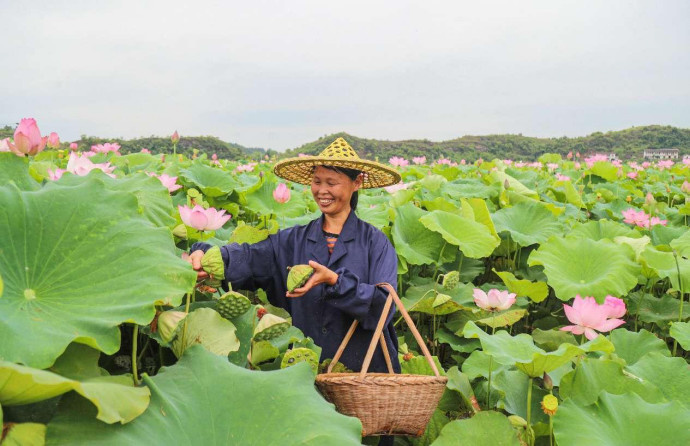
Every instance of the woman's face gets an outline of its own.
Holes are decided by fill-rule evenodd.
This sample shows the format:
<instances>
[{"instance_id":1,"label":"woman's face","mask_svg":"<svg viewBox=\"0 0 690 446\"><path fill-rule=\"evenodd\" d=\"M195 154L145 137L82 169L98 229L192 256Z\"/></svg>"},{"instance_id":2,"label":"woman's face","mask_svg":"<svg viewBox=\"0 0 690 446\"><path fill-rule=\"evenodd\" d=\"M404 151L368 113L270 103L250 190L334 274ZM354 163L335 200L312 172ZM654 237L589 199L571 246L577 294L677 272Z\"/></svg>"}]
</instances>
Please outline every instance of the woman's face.
<instances>
[{"instance_id":1,"label":"woman's face","mask_svg":"<svg viewBox=\"0 0 690 446\"><path fill-rule=\"evenodd\" d=\"M321 166L317 166L314 171L311 186L311 190L314 198L322 213L327 215L334 216L343 213L349 213L350 209L350 200L352 195L361 185L361 176L353 181L345 174L328 169Z\"/></svg>"}]
</instances>

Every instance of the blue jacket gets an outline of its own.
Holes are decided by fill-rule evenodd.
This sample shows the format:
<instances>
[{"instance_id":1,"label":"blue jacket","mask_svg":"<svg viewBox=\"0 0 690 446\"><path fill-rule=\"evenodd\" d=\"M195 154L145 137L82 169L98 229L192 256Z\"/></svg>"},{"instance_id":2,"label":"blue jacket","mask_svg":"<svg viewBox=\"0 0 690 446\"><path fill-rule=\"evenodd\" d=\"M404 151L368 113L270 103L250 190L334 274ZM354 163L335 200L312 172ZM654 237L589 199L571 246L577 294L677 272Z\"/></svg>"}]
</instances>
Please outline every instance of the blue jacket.
<instances>
[{"instance_id":1,"label":"blue jacket","mask_svg":"<svg viewBox=\"0 0 690 446\"><path fill-rule=\"evenodd\" d=\"M397 256L388 238L379 230L358 218L352 211L343 227L333 252L330 256L323 233L323 216L303 226L295 226L281 231L256 244L233 244L220 247L225 267L225 279L236 289L255 290L260 287L265 290L271 303L285 309L291 314L293 324L314 340L322 349L321 359L332 358L354 319L360 320L358 327L339 361L354 371L360 370L375 328L388 295L386 290L376 287L377 283L388 282L396 289L397 269ZM288 266L307 264L310 259L325 265L340 276L334 286L323 284L317 285L300 298L286 298ZM387 318L384 334L395 372L401 372L397 354L397 339L392 320L395 310L394 306ZM386 361L378 344L368 371L373 372L387 372ZM202 242L192 245L192 251L198 249L205 251L211 246Z\"/></svg>"}]
</instances>

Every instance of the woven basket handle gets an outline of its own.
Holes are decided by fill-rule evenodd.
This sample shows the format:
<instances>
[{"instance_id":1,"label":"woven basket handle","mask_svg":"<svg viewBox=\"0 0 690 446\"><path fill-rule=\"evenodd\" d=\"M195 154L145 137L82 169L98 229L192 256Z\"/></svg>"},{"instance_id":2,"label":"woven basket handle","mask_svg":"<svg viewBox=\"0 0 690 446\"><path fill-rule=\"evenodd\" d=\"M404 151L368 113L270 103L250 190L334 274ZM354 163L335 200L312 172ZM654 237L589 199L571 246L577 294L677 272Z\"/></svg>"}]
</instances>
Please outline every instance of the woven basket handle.
<instances>
[{"instance_id":1,"label":"woven basket handle","mask_svg":"<svg viewBox=\"0 0 690 446\"><path fill-rule=\"evenodd\" d=\"M393 373L390 357L383 335L383 329L387 316L394 300L410 329L436 376L440 376L439 372L423 339L411 318L405 309L395 289L388 283L381 283L376 285L389 291L389 295L385 304L371 341L360 372L360 376L364 377L368 370L375 350L377 341L380 343L385 357L389 373ZM353 334L358 324L358 320L355 320L348 331L335 354L326 372L331 373L332 369L339 359Z\"/></svg>"}]
</instances>

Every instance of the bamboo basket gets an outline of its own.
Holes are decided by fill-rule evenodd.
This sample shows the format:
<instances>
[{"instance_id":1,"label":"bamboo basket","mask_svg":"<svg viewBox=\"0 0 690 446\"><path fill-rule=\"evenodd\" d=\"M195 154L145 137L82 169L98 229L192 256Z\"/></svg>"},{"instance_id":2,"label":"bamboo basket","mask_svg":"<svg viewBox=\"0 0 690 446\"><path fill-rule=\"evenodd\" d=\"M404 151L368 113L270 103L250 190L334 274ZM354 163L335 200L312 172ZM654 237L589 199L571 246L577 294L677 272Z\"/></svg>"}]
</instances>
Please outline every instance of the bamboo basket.
<instances>
[{"instance_id":1,"label":"bamboo basket","mask_svg":"<svg viewBox=\"0 0 690 446\"><path fill-rule=\"evenodd\" d=\"M362 423L363 436L380 435L395 435L418 436L422 435L444 391L448 379L440 374L423 340L393 287L388 282L376 285L389 291L389 295L371 341L360 372L356 373L331 373L333 367L338 361L358 325L359 321L355 320L345 336L325 374L316 375L316 384L326 399L334 404L339 413L359 418ZM421 375L394 374L390 357L383 335L383 327L394 300L416 339L436 376ZM389 373L367 373L377 344L381 344Z\"/></svg>"}]
</instances>

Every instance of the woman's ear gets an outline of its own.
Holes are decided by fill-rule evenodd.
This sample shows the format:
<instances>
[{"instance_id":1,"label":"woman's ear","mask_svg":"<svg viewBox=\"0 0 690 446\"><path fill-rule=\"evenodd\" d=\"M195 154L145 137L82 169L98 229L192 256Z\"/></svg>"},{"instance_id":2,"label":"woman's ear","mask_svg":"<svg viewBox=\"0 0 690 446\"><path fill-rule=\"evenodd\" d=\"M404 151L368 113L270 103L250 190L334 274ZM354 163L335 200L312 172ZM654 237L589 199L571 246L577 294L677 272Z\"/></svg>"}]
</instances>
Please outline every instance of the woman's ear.
<instances>
[{"instance_id":1,"label":"woman's ear","mask_svg":"<svg viewBox=\"0 0 690 446\"><path fill-rule=\"evenodd\" d=\"M360 173L354 181L354 185L355 185L354 191L356 191L361 188L363 181L363 173Z\"/></svg>"}]
</instances>

